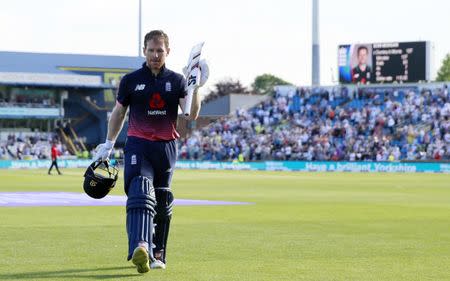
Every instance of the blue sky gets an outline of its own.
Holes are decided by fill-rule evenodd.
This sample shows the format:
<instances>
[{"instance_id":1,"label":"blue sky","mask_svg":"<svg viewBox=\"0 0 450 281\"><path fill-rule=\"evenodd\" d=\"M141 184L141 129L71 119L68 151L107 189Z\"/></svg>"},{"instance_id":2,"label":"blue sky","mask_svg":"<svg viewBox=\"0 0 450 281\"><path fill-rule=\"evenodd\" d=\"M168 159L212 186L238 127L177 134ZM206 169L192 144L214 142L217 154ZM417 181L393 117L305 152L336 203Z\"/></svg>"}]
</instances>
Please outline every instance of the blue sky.
<instances>
[{"instance_id":1,"label":"blue sky","mask_svg":"<svg viewBox=\"0 0 450 281\"><path fill-rule=\"evenodd\" d=\"M311 0L243 0L213 1L209 0L171 1L143 0L143 33L153 29L163 29L169 34L172 50L167 62L170 68L179 71L186 62L191 46L200 41L205 41L204 54L211 66L210 86L216 81L229 77L239 79L248 86L258 74L271 73L298 85L309 85L311 81ZM138 53L138 0L0 0L0 51L21 51L67 53L122 55L133 56ZM360 0L320 0L321 84L331 85L337 77L337 45L345 43L360 43L429 40L434 44L434 75L446 54L450 52L450 2L443 0L415 1L399 0L378 0L374 1Z\"/></svg>"}]
</instances>

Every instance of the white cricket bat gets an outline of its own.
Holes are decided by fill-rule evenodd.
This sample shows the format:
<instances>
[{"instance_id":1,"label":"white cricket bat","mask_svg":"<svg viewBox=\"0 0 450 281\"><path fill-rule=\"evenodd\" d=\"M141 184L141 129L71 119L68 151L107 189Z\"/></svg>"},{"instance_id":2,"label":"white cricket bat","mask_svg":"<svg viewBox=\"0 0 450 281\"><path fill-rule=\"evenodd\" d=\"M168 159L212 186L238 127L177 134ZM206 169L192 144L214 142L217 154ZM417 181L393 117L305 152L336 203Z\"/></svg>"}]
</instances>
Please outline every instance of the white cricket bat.
<instances>
[{"instance_id":1,"label":"white cricket bat","mask_svg":"<svg viewBox=\"0 0 450 281\"><path fill-rule=\"evenodd\" d=\"M185 99L186 101L184 111L184 116L189 116L191 111L192 101L194 92L196 88L200 82L200 73L199 64L201 53L202 48L204 44L204 41L192 47L188 61L186 73L187 77L186 76L187 82L187 95Z\"/></svg>"}]
</instances>

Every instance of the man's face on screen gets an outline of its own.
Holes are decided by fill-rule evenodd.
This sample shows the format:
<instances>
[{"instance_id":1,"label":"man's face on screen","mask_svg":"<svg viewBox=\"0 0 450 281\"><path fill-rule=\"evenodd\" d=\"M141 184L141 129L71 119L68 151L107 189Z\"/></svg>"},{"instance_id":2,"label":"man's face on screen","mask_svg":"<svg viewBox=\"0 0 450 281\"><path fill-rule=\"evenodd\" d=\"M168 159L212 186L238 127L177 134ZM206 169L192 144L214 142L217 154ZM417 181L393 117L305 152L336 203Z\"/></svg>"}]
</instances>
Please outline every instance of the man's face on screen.
<instances>
[{"instance_id":1,"label":"man's face on screen","mask_svg":"<svg viewBox=\"0 0 450 281\"><path fill-rule=\"evenodd\" d=\"M367 56L368 54L367 49L363 48L364 49L360 49L358 53L358 61L360 65L365 65L367 62Z\"/></svg>"}]
</instances>

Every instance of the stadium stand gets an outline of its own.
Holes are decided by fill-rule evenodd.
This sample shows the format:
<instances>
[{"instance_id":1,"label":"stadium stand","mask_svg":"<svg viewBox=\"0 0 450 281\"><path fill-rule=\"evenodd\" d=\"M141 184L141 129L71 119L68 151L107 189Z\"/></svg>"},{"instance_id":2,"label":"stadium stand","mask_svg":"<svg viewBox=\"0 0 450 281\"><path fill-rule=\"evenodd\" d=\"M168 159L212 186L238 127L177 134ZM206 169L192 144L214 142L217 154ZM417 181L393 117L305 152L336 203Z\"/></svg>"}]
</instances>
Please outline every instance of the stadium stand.
<instances>
[{"instance_id":1,"label":"stadium stand","mask_svg":"<svg viewBox=\"0 0 450 281\"><path fill-rule=\"evenodd\" d=\"M13 132L0 132L0 160L23 160L46 159L50 159L50 153L51 143L54 141L58 142L58 136L53 133L22 131L17 131ZM62 155L70 155L65 146L59 143L58 148L62 153Z\"/></svg>"},{"instance_id":2,"label":"stadium stand","mask_svg":"<svg viewBox=\"0 0 450 281\"><path fill-rule=\"evenodd\" d=\"M233 160L244 161L273 160L309 160L388 161L408 160L413 161L450 160L450 101L447 85L432 86L428 84L429 89L417 84L410 86L371 87L360 87L352 90L345 87L323 88L310 88L278 87L272 99L263 102L248 110L237 110L234 116L221 119L200 130L194 131L191 136L181 141L179 145L179 159L229 161Z\"/></svg>"},{"instance_id":3,"label":"stadium stand","mask_svg":"<svg viewBox=\"0 0 450 281\"><path fill-rule=\"evenodd\" d=\"M67 148L71 154L79 156L84 154L99 143L103 141L106 135L108 115L115 104L115 91L121 78L127 73L141 67L143 57L66 54L15 52L0 51L0 132L14 130L19 131L28 129L33 131L57 133L59 139ZM123 133L117 140L117 144L123 144L127 135Z\"/></svg>"},{"instance_id":4,"label":"stadium stand","mask_svg":"<svg viewBox=\"0 0 450 281\"><path fill-rule=\"evenodd\" d=\"M25 160L50 159L51 155L51 149L52 143L56 142L58 149L61 153L60 159L74 159L78 158L85 159L92 158L94 152L94 148L89 151L86 147L82 147L82 142L78 142L79 138L72 135L74 132L68 123L63 125L61 124L55 132L36 132L21 130L15 130L7 132L0 132L0 160ZM123 149L116 147L110 157L112 159L123 159ZM62 133L71 141L69 143L61 139ZM76 153L69 147L74 145L78 149ZM67 134L64 132L70 132Z\"/></svg>"}]
</instances>

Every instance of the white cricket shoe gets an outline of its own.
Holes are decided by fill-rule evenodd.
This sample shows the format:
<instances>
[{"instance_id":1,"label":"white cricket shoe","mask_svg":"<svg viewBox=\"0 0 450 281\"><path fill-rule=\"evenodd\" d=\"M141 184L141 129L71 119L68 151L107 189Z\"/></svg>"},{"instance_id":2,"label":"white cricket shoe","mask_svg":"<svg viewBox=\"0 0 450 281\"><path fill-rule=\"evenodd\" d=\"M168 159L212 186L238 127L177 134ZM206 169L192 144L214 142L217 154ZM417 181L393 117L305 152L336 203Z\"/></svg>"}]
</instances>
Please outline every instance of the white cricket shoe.
<instances>
[{"instance_id":1,"label":"white cricket shoe","mask_svg":"<svg viewBox=\"0 0 450 281\"><path fill-rule=\"evenodd\" d=\"M143 247L136 247L133 253L132 258L132 263L137 266L136 267L138 272L141 273L145 273L149 271L150 270L149 263L149 256L147 250Z\"/></svg>"},{"instance_id":2,"label":"white cricket shoe","mask_svg":"<svg viewBox=\"0 0 450 281\"><path fill-rule=\"evenodd\" d=\"M156 259L157 260L152 261L150 265L150 268L153 269L166 269L166 265L161 261Z\"/></svg>"}]
</instances>

